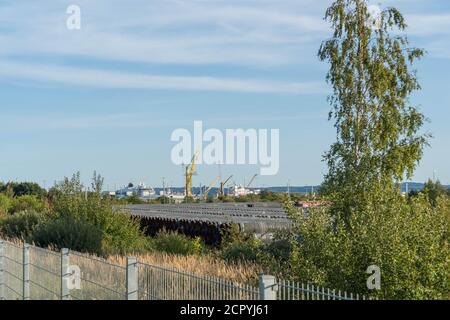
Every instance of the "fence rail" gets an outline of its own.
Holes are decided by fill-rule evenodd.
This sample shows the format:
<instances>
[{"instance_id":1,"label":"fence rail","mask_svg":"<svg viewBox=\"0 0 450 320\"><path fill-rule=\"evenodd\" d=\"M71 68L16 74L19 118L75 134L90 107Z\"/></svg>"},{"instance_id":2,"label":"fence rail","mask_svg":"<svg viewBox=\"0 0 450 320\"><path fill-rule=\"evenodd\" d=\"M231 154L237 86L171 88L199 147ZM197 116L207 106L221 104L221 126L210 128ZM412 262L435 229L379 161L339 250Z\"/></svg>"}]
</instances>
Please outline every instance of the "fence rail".
<instances>
[{"instance_id":1,"label":"fence rail","mask_svg":"<svg viewBox=\"0 0 450 320\"><path fill-rule=\"evenodd\" d=\"M260 275L258 287L239 284L220 278L193 274L174 269L142 263L131 257L127 258L127 265L119 265L100 258L65 249L57 252L25 244L21 245L0 239L0 300L278 300L354 300L365 299L365 297L293 282L278 280L274 276Z\"/></svg>"}]
</instances>

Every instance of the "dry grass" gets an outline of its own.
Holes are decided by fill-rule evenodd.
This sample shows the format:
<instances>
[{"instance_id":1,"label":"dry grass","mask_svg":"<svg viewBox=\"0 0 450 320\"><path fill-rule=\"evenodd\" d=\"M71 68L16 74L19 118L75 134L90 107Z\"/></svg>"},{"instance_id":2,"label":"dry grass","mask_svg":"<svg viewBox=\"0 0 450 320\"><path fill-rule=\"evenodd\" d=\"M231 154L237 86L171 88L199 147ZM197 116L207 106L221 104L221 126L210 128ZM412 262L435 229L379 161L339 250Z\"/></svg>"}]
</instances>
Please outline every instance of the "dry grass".
<instances>
[{"instance_id":1,"label":"dry grass","mask_svg":"<svg viewBox=\"0 0 450 320\"><path fill-rule=\"evenodd\" d=\"M151 252L147 253L134 255L139 262L159 267L176 269L178 271L203 276L210 276L228 280L234 283L243 285L256 283L259 274L262 273L262 268L256 264L248 262L233 263L229 263L219 258L212 255L194 256L195 255L186 256L170 254L159 252ZM106 259L110 262L122 266L126 265L126 256L113 255ZM23 245L23 241L19 239L9 239L7 240L19 246ZM47 249L55 252L59 251L54 248L48 247Z\"/></svg>"},{"instance_id":2,"label":"dry grass","mask_svg":"<svg viewBox=\"0 0 450 320\"><path fill-rule=\"evenodd\" d=\"M232 281L233 283L246 284L254 284L262 270L259 266L251 263L228 263L211 255L197 256L185 256L169 254L158 252L152 252L135 256L139 262L161 267L169 268L173 268L179 271L204 276L211 276ZM112 256L107 259L113 263L124 265L126 260L126 258L122 256Z\"/></svg>"}]
</instances>

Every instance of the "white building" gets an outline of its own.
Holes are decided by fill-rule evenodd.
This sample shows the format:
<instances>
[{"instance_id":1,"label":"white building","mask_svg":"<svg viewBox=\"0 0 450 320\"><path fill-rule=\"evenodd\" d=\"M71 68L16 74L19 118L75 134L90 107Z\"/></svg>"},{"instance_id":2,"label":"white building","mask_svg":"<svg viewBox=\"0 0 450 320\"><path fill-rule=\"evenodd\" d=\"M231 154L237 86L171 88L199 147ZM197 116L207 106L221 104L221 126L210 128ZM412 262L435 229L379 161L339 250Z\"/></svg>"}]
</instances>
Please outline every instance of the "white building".
<instances>
[{"instance_id":1,"label":"white building","mask_svg":"<svg viewBox=\"0 0 450 320\"><path fill-rule=\"evenodd\" d=\"M261 192L261 190L251 190L240 185L235 185L229 189L229 194L234 197L241 197L253 194L260 194Z\"/></svg>"},{"instance_id":2,"label":"white building","mask_svg":"<svg viewBox=\"0 0 450 320\"><path fill-rule=\"evenodd\" d=\"M120 199L126 198L135 195L141 199L144 200L149 200L157 198L156 192L155 192L153 188L149 187L147 187L144 183L140 183L139 185L135 187L134 185L130 183L129 185L117 191L116 192L116 196L119 200Z\"/></svg>"}]
</instances>

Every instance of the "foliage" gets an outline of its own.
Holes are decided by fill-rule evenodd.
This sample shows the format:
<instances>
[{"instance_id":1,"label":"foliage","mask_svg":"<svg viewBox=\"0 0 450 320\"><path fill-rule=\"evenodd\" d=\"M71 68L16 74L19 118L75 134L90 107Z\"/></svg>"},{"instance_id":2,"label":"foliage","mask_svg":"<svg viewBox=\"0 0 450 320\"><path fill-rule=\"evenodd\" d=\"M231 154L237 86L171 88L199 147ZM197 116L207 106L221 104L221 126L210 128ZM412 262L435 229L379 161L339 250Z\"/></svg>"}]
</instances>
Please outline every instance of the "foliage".
<instances>
[{"instance_id":1,"label":"foliage","mask_svg":"<svg viewBox=\"0 0 450 320\"><path fill-rule=\"evenodd\" d=\"M290 276L291 263L290 259L291 253L294 249L291 243L290 239L292 235L292 231L283 230L275 233L273 239L263 245L258 254L258 262L264 269L266 273L274 275L283 278Z\"/></svg>"},{"instance_id":2,"label":"foliage","mask_svg":"<svg viewBox=\"0 0 450 320\"><path fill-rule=\"evenodd\" d=\"M437 200L439 197L446 196L448 193L448 189L442 185L439 181L433 182L431 179L426 182L422 191L422 193L426 194L430 202L433 206L437 206Z\"/></svg>"},{"instance_id":3,"label":"foliage","mask_svg":"<svg viewBox=\"0 0 450 320\"><path fill-rule=\"evenodd\" d=\"M26 195L35 196L39 198L44 198L47 194L46 190L40 187L37 183L29 182L23 182L19 183L15 182L10 182L6 184L0 184L0 193L7 193L8 191L12 193L11 196L16 197L20 197Z\"/></svg>"},{"instance_id":4,"label":"foliage","mask_svg":"<svg viewBox=\"0 0 450 320\"><path fill-rule=\"evenodd\" d=\"M101 230L91 223L85 220L78 219L68 216L64 216L54 219L47 219L36 227L32 234L32 241L37 245L43 247L48 247L50 246L56 249L69 248L76 251L96 254L100 255L104 253L103 247L102 245L103 235Z\"/></svg>"},{"instance_id":5,"label":"foliage","mask_svg":"<svg viewBox=\"0 0 450 320\"><path fill-rule=\"evenodd\" d=\"M12 203L12 199L6 195L0 193L0 215L6 215L9 211L11 207Z\"/></svg>"},{"instance_id":6,"label":"foliage","mask_svg":"<svg viewBox=\"0 0 450 320\"><path fill-rule=\"evenodd\" d=\"M202 241L199 237L192 239L188 237L178 233L174 232L170 232L163 230L152 239L151 244L153 249L155 250L172 254L189 255L198 255L202 253L205 249L204 245Z\"/></svg>"},{"instance_id":7,"label":"foliage","mask_svg":"<svg viewBox=\"0 0 450 320\"><path fill-rule=\"evenodd\" d=\"M319 51L319 58L331 64L327 79L334 89L329 99L332 109L329 119L334 119L338 138L325 156L329 168L321 192L328 198L330 206L305 211L296 209L289 203L287 207L294 225L292 233L286 237L291 245L288 271L293 279L385 299L448 299L449 226L450 206L447 198L431 196L427 197L422 194L408 199L402 197L397 182L405 177L410 178L420 159L430 135L419 132L426 118L409 101L410 95L420 88L413 66L414 62L423 56L425 51L410 47L405 35L406 23L400 12L393 7L383 11L378 21L371 20L366 0L335 0L326 13L325 19L330 22L334 30L333 37L323 43ZM382 275L381 290L369 292L366 285L368 277L367 268L373 265L380 267Z\"/></svg>"},{"instance_id":8,"label":"foliage","mask_svg":"<svg viewBox=\"0 0 450 320\"><path fill-rule=\"evenodd\" d=\"M147 240L140 228L140 224L139 220L134 219L124 212L114 209L113 205L110 199L101 196L101 179L98 175L94 180L93 185L94 192L86 193L80 179L79 172L70 179L66 178L60 183L55 186L55 197L52 201L52 210L56 219L68 217L76 221L80 221L91 224L102 233L102 240L103 250L105 254L116 253L126 253L145 250L147 244Z\"/></svg>"},{"instance_id":9,"label":"foliage","mask_svg":"<svg viewBox=\"0 0 450 320\"><path fill-rule=\"evenodd\" d=\"M351 216L347 223L336 219L329 208L314 209L307 218L302 211L289 207L290 214L295 224L295 236L291 237L291 242L294 248L290 255L291 276L298 280L307 280L317 284L363 294L367 294L384 299L448 299L449 285L448 281L449 241L450 204L447 199L439 198L436 207L432 207L424 196L414 198L410 204L400 196L389 193L370 198L365 209ZM382 286L380 291L367 292L366 281L368 276L365 272L370 265L380 266L382 274Z\"/></svg>"},{"instance_id":10,"label":"foliage","mask_svg":"<svg viewBox=\"0 0 450 320\"><path fill-rule=\"evenodd\" d=\"M382 12L379 21L374 22L369 13L366 0L337 0L327 9L325 19L330 22L334 31L332 38L324 42L319 51L319 59L330 62L330 68L327 79L333 88L333 94L328 98L332 107L330 119L334 118L338 139L325 156L329 169L324 185L324 192L333 197L334 209L346 219L355 208L358 212L365 204L365 197L381 185L386 186L386 190L394 189L394 179L401 180L404 176L411 177L416 166L421 157L429 135L421 135L420 131L425 119L416 107L410 104L409 97L413 91L420 89L413 63L424 55L424 51L410 46L407 38L404 34L406 23L400 12L394 8L388 8Z\"/></svg>"},{"instance_id":11,"label":"foliage","mask_svg":"<svg viewBox=\"0 0 450 320\"><path fill-rule=\"evenodd\" d=\"M221 250L221 255L223 259L229 262L238 262L242 261L247 262L256 262L258 259L258 254L261 249L262 245L260 241L253 236L251 236L243 240L237 240L230 242L225 241L224 245Z\"/></svg>"},{"instance_id":12,"label":"foliage","mask_svg":"<svg viewBox=\"0 0 450 320\"><path fill-rule=\"evenodd\" d=\"M45 202L36 196L34 195L24 195L16 198L12 199L10 208L9 209L9 213L13 214L24 211L34 211L39 212L43 211L46 207L46 206Z\"/></svg>"},{"instance_id":13,"label":"foliage","mask_svg":"<svg viewBox=\"0 0 450 320\"><path fill-rule=\"evenodd\" d=\"M33 211L25 211L14 215L9 215L2 219L0 219L0 233L3 237L10 238L17 238L22 239L27 241L31 241L34 230L37 225L44 219L44 215L40 214Z\"/></svg>"}]
</instances>

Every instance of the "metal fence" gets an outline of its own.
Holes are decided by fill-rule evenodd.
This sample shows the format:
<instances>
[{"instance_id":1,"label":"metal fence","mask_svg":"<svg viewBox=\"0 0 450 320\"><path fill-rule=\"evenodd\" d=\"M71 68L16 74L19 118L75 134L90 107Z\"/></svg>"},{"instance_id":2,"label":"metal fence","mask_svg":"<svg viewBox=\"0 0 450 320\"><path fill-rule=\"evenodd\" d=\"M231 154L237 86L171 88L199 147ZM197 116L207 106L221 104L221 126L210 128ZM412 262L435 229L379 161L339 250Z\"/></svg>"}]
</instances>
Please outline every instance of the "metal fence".
<instances>
[{"instance_id":1,"label":"metal fence","mask_svg":"<svg viewBox=\"0 0 450 320\"><path fill-rule=\"evenodd\" d=\"M174 269L163 268L142 263L138 263L139 273L138 288L139 298L143 300L259 300L259 289L248 285L244 286L225 280L209 276L201 276L184 272Z\"/></svg>"},{"instance_id":2,"label":"metal fence","mask_svg":"<svg viewBox=\"0 0 450 320\"><path fill-rule=\"evenodd\" d=\"M366 300L366 297L363 295L349 293L322 287L308 284L302 284L297 282L278 280L277 300Z\"/></svg>"},{"instance_id":3,"label":"metal fence","mask_svg":"<svg viewBox=\"0 0 450 320\"><path fill-rule=\"evenodd\" d=\"M0 240L0 300L278 300L359 300L359 296L292 282L277 280L274 276L262 275L259 279L259 287L243 285L215 277L198 275L174 269L155 266L139 262L135 258L129 257L125 265L117 265L100 258L64 249L57 252L25 244L18 244Z\"/></svg>"}]
</instances>

